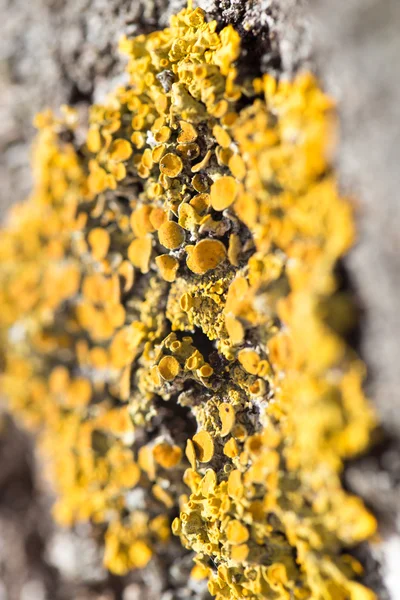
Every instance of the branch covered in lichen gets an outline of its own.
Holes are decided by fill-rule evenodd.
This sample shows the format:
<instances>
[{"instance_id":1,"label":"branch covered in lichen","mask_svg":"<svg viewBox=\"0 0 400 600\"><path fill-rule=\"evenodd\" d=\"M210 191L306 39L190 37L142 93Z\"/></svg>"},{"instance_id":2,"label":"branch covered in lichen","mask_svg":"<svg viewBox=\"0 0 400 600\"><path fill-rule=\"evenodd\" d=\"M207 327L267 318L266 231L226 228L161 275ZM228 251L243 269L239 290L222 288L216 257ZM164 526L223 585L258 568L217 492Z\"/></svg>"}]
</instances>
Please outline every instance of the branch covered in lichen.
<instances>
[{"instance_id":1,"label":"branch covered in lichen","mask_svg":"<svg viewBox=\"0 0 400 600\"><path fill-rule=\"evenodd\" d=\"M172 18L170 29L121 41L121 49L128 57L126 85L116 89L103 105L92 106L86 140L82 144L76 113L66 108L62 119L45 112L36 119L39 132L34 151L35 186L30 200L14 209L0 240L0 323L4 369L1 384L14 412L37 430L44 453L51 458L49 472L59 495L54 514L63 525L89 520L105 527L105 565L116 574L143 567L174 543L170 529L194 555L193 578L207 578L210 592L218 598L293 598L370 600L375 595L355 580L363 569L348 551L375 531L375 521L360 499L344 491L340 478L344 461L366 449L374 418L362 392L363 365L327 323L326 308L346 314L346 304L335 305L335 266L354 240L351 206L339 194L330 162L335 126L334 106L310 74L301 74L293 81L277 81L271 76L239 83L235 62L240 54L240 38L231 26L218 32L216 22L207 22L201 9L187 10Z\"/></svg>"}]
</instances>

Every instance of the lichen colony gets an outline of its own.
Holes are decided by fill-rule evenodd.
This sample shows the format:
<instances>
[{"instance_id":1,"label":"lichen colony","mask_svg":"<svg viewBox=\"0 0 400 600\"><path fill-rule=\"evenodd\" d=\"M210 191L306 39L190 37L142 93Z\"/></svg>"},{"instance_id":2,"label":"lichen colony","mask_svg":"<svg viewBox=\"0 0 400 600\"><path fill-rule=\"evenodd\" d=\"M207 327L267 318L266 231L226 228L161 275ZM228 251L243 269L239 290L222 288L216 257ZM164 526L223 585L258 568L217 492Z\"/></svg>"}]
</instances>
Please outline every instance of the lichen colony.
<instances>
[{"instance_id":1,"label":"lichen colony","mask_svg":"<svg viewBox=\"0 0 400 600\"><path fill-rule=\"evenodd\" d=\"M35 185L30 199L14 209L0 237L0 344L4 366L0 384L14 413L36 431L57 496L54 515L64 526L88 520L104 531L104 565L117 574L144 567L178 537L195 559L191 577L208 580L209 592L217 598L346 600L373 600L374 594L356 580L363 568L351 555L351 547L375 533L375 520L359 499L344 490L340 479L344 461L365 450L375 420L362 392L364 366L328 322L327 311L338 311L346 319L346 302L335 305L336 265L355 240L351 204L340 196L331 164L336 124L334 106L310 73L300 73L291 81L266 74L252 81L241 77L236 63L240 55L240 35L230 26L220 30L198 9L188 8L172 18L169 29L121 41L121 51L128 56L126 85L116 88L103 104L92 106L85 138L76 113L65 107L61 119L46 111L35 120L39 131L33 154Z\"/></svg>"}]
</instances>

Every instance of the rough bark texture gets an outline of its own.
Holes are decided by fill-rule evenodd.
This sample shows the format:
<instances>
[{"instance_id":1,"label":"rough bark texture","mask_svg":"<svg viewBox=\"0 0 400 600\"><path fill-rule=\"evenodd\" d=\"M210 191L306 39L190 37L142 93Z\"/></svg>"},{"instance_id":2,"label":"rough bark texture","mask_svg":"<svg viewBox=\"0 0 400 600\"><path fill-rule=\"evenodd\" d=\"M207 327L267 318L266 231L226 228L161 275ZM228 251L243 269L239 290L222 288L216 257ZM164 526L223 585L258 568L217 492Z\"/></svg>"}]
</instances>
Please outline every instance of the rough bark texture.
<instances>
[{"instance_id":1,"label":"rough bark texture","mask_svg":"<svg viewBox=\"0 0 400 600\"><path fill-rule=\"evenodd\" d=\"M345 263L349 284L355 291L361 309L360 350L370 369L369 389L382 423L382 432L372 453L347 467L346 478L349 487L361 495L380 517L382 543L357 550L367 566L366 582L377 589L380 599L400 597L397 563L400 555L399 518L400 494L400 415L398 408L400 337L399 294L400 284L400 204L397 197L400 186L399 154L400 130L400 36L400 3L396 0L349 0L339 3L329 0L202 0L198 3L222 23L233 22L243 36L245 51L241 69L291 72L306 65L316 69L327 90L338 99L342 136L337 162L343 189L358 199L359 242ZM83 111L115 84L123 70L115 48L121 33L135 34L166 25L169 15L185 4L180 0L0 0L1 35L0 40L0 182L0 209L3 215L6 207L26 197L31 184L29 161L33 114L47 106L57 109L63 103L78 105ZM69 533L57 531L49 516L49 501L35 469L31 442L4 416L0 439L0 598L9 600L112 599L134 600L139 597L174 600L164 592L160 573L154 573L150 581L112 578L100 568L94 540L90 540L85 529Z\"/></svg>"}]
</instances>

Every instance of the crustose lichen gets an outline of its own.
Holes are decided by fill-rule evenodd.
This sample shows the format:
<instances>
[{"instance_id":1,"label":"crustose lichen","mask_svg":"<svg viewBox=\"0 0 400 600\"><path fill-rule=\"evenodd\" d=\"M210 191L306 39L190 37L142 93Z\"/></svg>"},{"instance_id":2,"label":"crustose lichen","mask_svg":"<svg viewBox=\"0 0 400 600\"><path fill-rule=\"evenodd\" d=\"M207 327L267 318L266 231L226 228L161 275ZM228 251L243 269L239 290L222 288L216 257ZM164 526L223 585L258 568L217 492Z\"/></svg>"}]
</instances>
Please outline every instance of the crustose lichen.
<instances>
[{"instance_id":1,"label":"crustose lichen","mask_svg":"<svg viewBox=\"0 0 400 600\"><path fill-rule=\"evenodd\" d=\"M194 555L193 578L208 578L209 591L218 598L371 600L375 595L355 580L363 569L348 551L375 531L375 520L359 499L343 490L340 478L343 461L365 449L374 420L362 392L363 365L325 321L322 307L336 290L335 264L351 245L354 237L351 207L339 195L330 163L335 108L310 73L299 74L293 82L268 76L239 83L235 63L240 53L240 36L230 25L218 32L216 22L207 22L201 9L187 9L172 18L169 29L121 41L121 49L128 57L128 84L115 90L103 105L93 105L85 144L78 144L76 113L66 107L60 120L47 111L36 118L39 133L34 152L35 188L29 201L14 209L0 240L0 327L4 369L1 385L15 413L40 432L39 442L51 460L49 469L58 493L55 515L63 525L86 520L105 525L105 565L117 574L144 567L160 549L171 543L171 530Z\"/></svg>"}]
</instances>

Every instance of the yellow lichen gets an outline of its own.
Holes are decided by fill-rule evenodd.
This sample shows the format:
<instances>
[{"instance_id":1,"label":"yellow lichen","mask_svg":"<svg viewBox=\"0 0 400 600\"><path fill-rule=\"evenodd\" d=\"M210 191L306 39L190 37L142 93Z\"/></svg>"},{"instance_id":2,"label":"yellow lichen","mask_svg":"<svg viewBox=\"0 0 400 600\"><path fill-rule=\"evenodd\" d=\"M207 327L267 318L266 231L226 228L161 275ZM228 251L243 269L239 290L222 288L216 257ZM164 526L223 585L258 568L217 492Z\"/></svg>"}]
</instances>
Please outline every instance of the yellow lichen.
<instances>
[{"instance_id":1,"label":"yellow lichen","mask_svg":"<svg viewBox=\"0 0 400 600\"><path fill-rule=\"evenodd\" d=\"M238 359L241 364L245 370L252 375L256 375L258 372L260 360L258 353L253 350L249 349L243 349L238 352Z\"/></svg>"},{"instance_id":2,"label":"yellow lichen","mask_svg":"<svg viewBox=\"0 0 400 600\"><path fill-rule=\"evenodd\" d=\"M176 278L176 272L179 267L179 261L174 257L166 254L164 255L159 255L156 259L156 263L160 271L160 273L163 279L168 282L173 282Z\"/></svg>"},{"instance_id":3,"label":"yellow lichen","mask_svg":"<svg viewBox=\"0 0 400 600\"><path fill-rule=\"evenodd\" d=\"M183 168L183 164L180 157L172 153L167 153L161 158L160 163L160 171L169 177L173 178L178 176L181 172Z\"/></svg>"},{"instance_id":4,"label":"yellow lichen","mask_svg":"<svg viewBox=\"0 0 400 600\"><path fill-rule=\"evenodd\" d=\"M210 201L213 208L218 211L222 211L231 205L234 201L236 197L238 189L238 185L235 179L230 176L223 176L215 181L211 187L210 197Z\"/></svg>"},{"instance_id":5,"label":"yellow lichen","mask_svg":"<svg viewBox=\"0 0 400 600\"><path fill-rule=\"evenodd\" d=\"M215 269L224 259L226 255L226 250L224 244L218 240L202 240L194 246L187 246L186 249L188 253L187 264L190 270L198 274L205 274L207 271Z\"/></svg>"},{"instance_id":6,"label":"yellow lichen","mask_svg":"<svg viewBox=\"0 0 400 600\"><path fill-rule=\"evenodd\" d=\"M129 159L133 152L131 144L126 140L121 139L117 139L112 142L109 155L111 160L117 161L125 161Z\"/></svg>"},{"instance_id":7,"label":"yellow lichen","mask_svg":"<svg viewBox=\"0 0 400 600\"><path fill-rule=\"evenodd\" d=\"M147 273L149 270L149 264L152 248L152 241L150 237L146 236L147 237L140 238L133 240L128 249L127 255L133 266L139 268L142 273Z\"/></svg>"},{"instance_id":8,"label":"yellow lichen","mask_svg":"<svg viewBox=\"0 0 400 600\"><path fill-rule=\"evenodd\" d=\"M158 366L158 370L162 378L166 380L166 381L170 381L174 379L178 375L180 368L179 362L172 356L164 356L161 360Z\"/></svg>"},{"instance_id":9,"label":"yellow lichen","mask_svg":"<svg viewBox=\"0 0 400 600\"><path fill-rule=\"evenodd\" d=\"M224 437L229 434L235 422L235 413L234 408L230 405L226 403L222 403L219 407L219 414L221 421L222 425L220 435Z\"/></svg>"},{"instance_id":10,"label":"yellow lichen","mask_svg":"<svg viewBox=\"0 0 400 600\"><path fill-rule=\"evenodd\" d=\"M74 133L79 117L69 110L59 120L48 111L36 118L39 132L34 154L35 187L27 204L14 208L0 238L0 341L3 370L0 383L13 411L39 432L41 450L52 460L45 462L58 496L54 515L66 526L85 520L105 531L105 565L118 575L147 565L169 542L170 527L195 558L194 578L208 577L209 590L218 600L374 598L373 593L355 580L363 570L348 554L352 546L372 536L377 524L360 499L345 492L340 479L344 461L365 450L375 420L362 392L364 366L323 318L328 303L339 319L341 309L335 305L335 266L355 240L350 202L340 197L331 164L335 121L333 104L307 72L290 81L267 75L253 81L237 76L241 38L231 25L221 29L199 9L188 9L172 17L169 29L121 41L120 48L128 57L126 85L118 87L104 103L92 106L85 145ZM132 494L143 496L142 509L132 508Z\"/></svg>"},{"instance_id":11,"label":"yellow lichen","mask_svg":"<svg viewBox=\"0 0 400 600\"><path fill-rule=\"evenodd\" d=\"M107 231L100 228L96 228L89 232L88 239L93 255L96 260L100 260L104 258L108 251L110 244L110 237Z\"/></svg>"},{"instance_id":12,"label":"yellow lichen","mask_svg":"<svg viewBox=\"0 0 400 600\"><path fill-rule=\"evenodd\" d=\"M198 135L196 130L194 126L190 123L184 121L180 121L180 125L181 131L176 140L180 143L188 143L192 142L196 139Z\"/></svg>"},{"instance_id":13,"label":"yellow lichen","mask_svg":"<svg viewBox=\"0 0 400 600\"><path fill-rule=\"evenodd\" d=\"M178 248L183 242L185 237L183 228L177 223L173 221L165 221L160 227L158 231L158 235L160 243L167 248L172 250Z\"/></svg>"},{"instance_id":14,"label":"yellow lichen","mask_svg":"<svg viewBox=\"0 0 400 600\"><path fill-rule=\"evenodd\" d=\"M196 456L200 462L209 462L213 456L214 452L214 444L211 435L206 431L200 431L194 435L193 439L193 443L196 450Z\"/></svg>"},{"instance_id":15,"label":"yellow lichen","mask_svg":"<svg viewBox=\"0 0 400 600\"><path fill-rule=\"evenodd\" d=\"M247 527L237 520L230 520L228 524L226 533L227 539L229 543L237 545L241 545L249 539L249 533Z\"/></svg>"},{"instance_id":16,"label":"yellow lichen","mask_svg":"<svg viewBox=\"0 0 400 600\"><path fill-rule=\"evenodd\" d=\"M180 462L182 455L182 450L177 446L172 446L166 443L161 443L154 447L153 452L155 460L159 464L163 467L169 469L174 467Z\"/></svg>"},{"instance_id":17,"label":"yellow lichen","mask_svg":"<svg viewBox=\"0 0 400 600\"><path fill-rule=\"evenodd\" d=\"M239 452L238 446L234 438L230 438L228 442L224 445L223 452L227 457L232 458L238 456Z\"/></svg>"}]
</instances>

